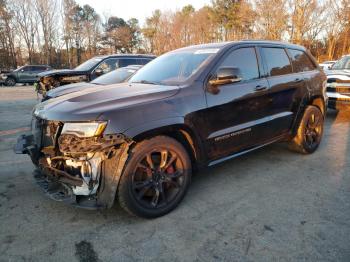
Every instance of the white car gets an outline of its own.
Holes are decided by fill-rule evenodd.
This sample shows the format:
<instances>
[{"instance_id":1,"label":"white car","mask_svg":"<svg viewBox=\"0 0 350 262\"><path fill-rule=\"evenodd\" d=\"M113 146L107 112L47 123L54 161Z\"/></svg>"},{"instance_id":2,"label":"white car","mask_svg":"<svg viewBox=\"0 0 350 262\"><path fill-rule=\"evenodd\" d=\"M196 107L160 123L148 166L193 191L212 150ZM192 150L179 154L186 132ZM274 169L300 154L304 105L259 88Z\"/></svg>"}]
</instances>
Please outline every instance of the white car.
<instances>
[{"instance_id":1,"label":"white car","mask_svg":"<svg viewBox=\"0 0 350 262\"><path fill-rule=\"evenodd\" d=\"M330 70L325 70L327 77L327 89L328 103L328 107L334 109L341 109L350 108L350 55L344 56L334 64Z\"/></svg>"}]
</instances>

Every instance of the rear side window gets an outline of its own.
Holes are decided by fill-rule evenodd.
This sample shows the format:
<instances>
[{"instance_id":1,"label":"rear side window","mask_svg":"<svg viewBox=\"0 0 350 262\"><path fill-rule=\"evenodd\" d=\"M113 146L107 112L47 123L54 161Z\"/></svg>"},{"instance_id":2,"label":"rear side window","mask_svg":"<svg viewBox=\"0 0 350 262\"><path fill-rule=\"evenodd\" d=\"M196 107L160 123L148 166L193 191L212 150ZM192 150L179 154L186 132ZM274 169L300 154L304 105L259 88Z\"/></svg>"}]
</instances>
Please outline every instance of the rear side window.
<instances>
[{"instance_id":1,"label":"rear side window","mask_svg":"<svg viewBox=\"0 0 350 262\"><path fill-rule=\"evenodd\" d=\"M259 71L255 50L255 48L241 48L233 51L227 56L219 67L232 67L239 68L241 73L242 80L250 80L259 78Z\"/></svg>"},{"instance_id":2,"label":"rear side window","mask_svg":"<svg viewBox=\"0 0 350 262\"><path fill-rule=\"evenodd\" d=\"M265 59L267 67L268 72L270 76L276 76L288 74L292 73L292 67L288 58L287 54L284 49L280 48L262 48L263 55Z\"/></svg>"},{"instance_id":3,"label":"rear side window","mask_svg":"<svg viewBox=\"0 0 350 262\"><path fill-rule=\"evenodd\" d=\"M125 59L120 59L119 62L119 67L125 67L129 65L132 65L139 64L138 59L128 58L123 58Z\"/></svg>"},{"instance_id":4,"label":"rear side window","mask_svg":"<svg viewBox=\"0 0 350 262\"><path fill-rule=\"evenodd\" d=\"M288 49L291 55L292 63L294 72L302 72L314 70L316 67L309 57L306 53L300 50L290 49Z\"/></svg>"}]
</instances>

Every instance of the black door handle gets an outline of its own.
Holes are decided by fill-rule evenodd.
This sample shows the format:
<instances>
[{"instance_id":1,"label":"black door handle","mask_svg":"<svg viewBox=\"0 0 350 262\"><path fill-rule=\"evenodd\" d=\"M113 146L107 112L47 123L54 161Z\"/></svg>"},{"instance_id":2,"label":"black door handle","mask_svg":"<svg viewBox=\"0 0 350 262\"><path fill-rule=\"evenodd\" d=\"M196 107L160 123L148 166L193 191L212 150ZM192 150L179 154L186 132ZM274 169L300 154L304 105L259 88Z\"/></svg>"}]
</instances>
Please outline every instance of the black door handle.
<instances>
[{"instance_id":1,"label":"black door handle","mask_svg":"<svg viewBox=\"0 0 350 262\"><path fill-rule=\"evenodd\" d=\"M302 82L304 80L301 78L297 78L293 81L296 83Z\"/></svg>"},{"instance_id":2,"label":"black door handle","mask_svg":"<svg viewBox=\"0 0 350 262\"><path fill-rule=\"evenodd\" d=\"M255 91L262 91L267 89L267 86L259 85L258 84L255 88Z\"/></svg>"}]
</instances>

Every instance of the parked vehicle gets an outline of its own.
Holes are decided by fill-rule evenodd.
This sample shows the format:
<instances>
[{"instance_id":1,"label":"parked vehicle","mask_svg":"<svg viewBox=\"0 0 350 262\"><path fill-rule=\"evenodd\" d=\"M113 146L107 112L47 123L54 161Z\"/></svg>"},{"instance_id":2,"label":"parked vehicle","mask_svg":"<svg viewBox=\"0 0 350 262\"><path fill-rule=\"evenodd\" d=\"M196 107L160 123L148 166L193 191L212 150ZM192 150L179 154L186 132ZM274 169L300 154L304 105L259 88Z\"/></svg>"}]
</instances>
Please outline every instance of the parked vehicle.
<instances>
[{"instance_id":1,"label":"parked vehicle","mask_svg":"<svg viewBox=\"0 0 350 262\"><path fill-rule=\"evenodd\" d=\"M124 67L130 65L144 65L146 64L155 58L155 56L151 55L118 54L114 55L102 56L95 57L83 63L77 67L71 70L67 69L59 70L54 70L40 74L39 75L39 80L36 87L39 93L44 93L56 87L68 84L82 82L89 82L102 75L118 68Z\"/></svg>"},{"instance_id":2,"label":"parked vehicle","mask_svg":"<svg viewBox=\"0 0 350 262\"><path fill-rule=\"evenodd\" d=\"M33 110L32 134L19 137L15 152L29 154L39 170L35 176L39 183L53 199L88 208L110 208L116 198L124 209L132 214L148 218L161 216L173 210L183 198L189 186L193 169L213 165L275 142L289 140L292 148L304 154L314 153L321 141L326 103L325 99L326 76L309 53L302 46L266 41L239 41L187 47L164 54L143 67L126 83L94 88L43 102Z\"/></svg>"},{"instance_id":3,"label":"parked vehicle","mask_svg":"<svg viewBox=\"0 0 350 262\"><path fill-rule=\"evenodd\" d=\"M328 103L328 107L332 109L350 109L350 55L344 56L332 66L331 70L326 71L327 77L327 95L329 99Z\"/></svg>"},{"instance_id":4,"label":"parked vehicle","mask_svg":"<svg viewBox=\"0 0 350 262\"><path fill-rule=\"evenodd\" d=\"M65 85L49 90L44 96L42 101L45 101L49 99L79 91L81 91L92 87L109 85L114 84L120 83L125 81L138 70L143 66L141 65L131 65L125 67L114 70L101 76L90 82L83 82Z\"/></svg>"},{"instance_id":5,"label":"parked vehicle","mask_svg":"<svg viewBox=\"0 0 350 262\"><path fill-rule=\"evenodd\" d=\"M331 69L331 68L336 61L325 61L319 64L319 65L322 69L327 70Z\"/></svg>"},{"instance_id":6,"label":"parked vehicle","mask_svg":"<svg viewBox=\"0 0 350 262\"><path fill-rule=\"evenodd\" d=\"M35 83L38 79L38 74L45 71L51 70L51 67L47 65L27 65L25 66L19 67L18 69L14 70L11 72L3 74L2 78L6 85L9 86L15 86L17 82L18 83L31 84Z\"/></svg>"}]
</instances>

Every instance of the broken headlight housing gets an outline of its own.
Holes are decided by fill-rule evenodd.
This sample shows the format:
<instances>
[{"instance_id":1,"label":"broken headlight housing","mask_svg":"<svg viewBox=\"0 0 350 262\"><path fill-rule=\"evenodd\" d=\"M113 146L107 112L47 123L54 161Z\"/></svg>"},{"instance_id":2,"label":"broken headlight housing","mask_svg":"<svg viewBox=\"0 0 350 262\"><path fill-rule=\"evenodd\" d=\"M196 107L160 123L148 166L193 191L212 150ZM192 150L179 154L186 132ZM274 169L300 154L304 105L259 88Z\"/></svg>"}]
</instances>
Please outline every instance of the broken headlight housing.
<instances>
[{"instance_id":1,"label":"broken headlight housing","mask_svg":"<svg viewBox=\"0 0 350 262\"><path fill-rule=\"evenodd\" d=\"M64 123L63 128L61 134L68 134L75 135L79 137L89 137L98 136L102 135L107 125L107 122L103 121L105 122L76 122Z\"/></svg>"}]
</instances>

